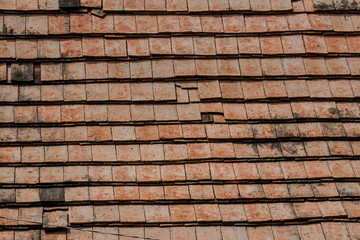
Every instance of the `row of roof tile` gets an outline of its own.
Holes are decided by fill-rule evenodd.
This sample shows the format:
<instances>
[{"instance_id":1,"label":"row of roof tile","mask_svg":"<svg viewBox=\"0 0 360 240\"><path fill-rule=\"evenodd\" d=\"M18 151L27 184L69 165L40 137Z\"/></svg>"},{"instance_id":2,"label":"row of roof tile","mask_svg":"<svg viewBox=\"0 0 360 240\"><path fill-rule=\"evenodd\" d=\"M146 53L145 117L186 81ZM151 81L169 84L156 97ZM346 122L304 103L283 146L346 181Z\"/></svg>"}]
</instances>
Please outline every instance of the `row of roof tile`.
<instances>
[{"instance_id":1,"label":"row of roof tile","mask_svg":"<svg viewBox=\"0 0 360 240\"><path fill-rule=\"evenodd\" d=\"M152 144L114 145L95 145L91 146L71 145L65 145L41 147L23 147L21 152L20 147L0 147L0 163L17 163L21 162L26 163L33 162L37 163L76 162L105 162L109 163L122 162L155 161L188 160L208 159L261 158L300 157L305 157L354 156L360 155L358 141L309 141L307 142L271 142L254 144L252 143L234 143L230 142L216 143L199 143L177 144ZM36 152L28 152L36 149Z\"/></svg>"},{"instance_id":2,"label":"row of roof tile","mask_svg":"<svg viewBox=\"0 0 360 240\"><path fill-rule=\"evenodd\" d=\"M219 162L205 163L194 163L170 165L134 165L112 166L80 166L4 167L0 182L4 184L37 184L56 183L60 184L83 183L89 182L94 183L114 182L119 183L151 183L158 182L168 183L174 181L179 183L189 181L238 181L246 183L255 182L254 186L239 185L240 195L247 198L251 198L251 192L259 192L258 180L280 182L284 180L292 181L303 180L309 180L309 182L299 181L303 184L317 184L318 180L314 182L310 180L322 179L337 179L346 178L350 180L360 178L360 160L332 160L324 161L312 160L310 161L251 162L223 163ZM338 183L337 191L335 184L321 182L313 188L316 197L333 197L344 196L356 196L360 190L357 183ZM25 154L23 163L30 163L42 162L39 155L41 148L35 147L29 148L25 147L22 152ZM136 186L130 187L118 187L119 192L128 191L129 195L117 200L129 200L138 191ZM213 192L211 185L203 187L194 185L191 191L194 196L208 191ZM188 192L187 185L176 188L176 186L168 187L176 192ZM305 197L312 197L308 186L300 186L305 193L300 193ZM96 188L100 192L106 190L112 192L112 187L101 189L103 185ZM284 190L286 185L272 186L284 192L289 190ZM218 191L228 189L223 185L217 185ZM74 159L73 161L82 162L86 159ZM261 194L255 198L265 197ZM79 188L78 190L86 191L88 190ZM231 185L228 191L232 191ZM269 184L269 189L273 188Z\"/></svg>"},{"instance_id":3,"label":"row of roof tile","mask_svg":"<svg viewBox=\"0 0 360 240\"><path fill-rule=\"evenodd\" d=\"M41 81L100 79L130 79L168 78L194 76L205 77L213 76L216 77L222 76L241 77L256 77L267 76L271 77L280 76L335 75L341 76L360 75L360 68L359 66L360 58L356 57L285 57L283 58L262 58L206 59L151 60L139 61L123 61L119 62L115 61L96 61L61 63L47 63L41 64ZM33 81L34 64L30 63L21 64L15 63L11 63L9 70L9 78L7 78L7 68L5 64L0 64L0 76L3 81L8 79L12 81Z\"/></svg>"},{"instance_id":4,"label":"row of roof tile","mask_svg":"<svg viewBox=\"0 0 360 240\"><path fill-rule=\"evenodd\" d=\"M70 105L38 106L1 106L0 108L2 115L0 118L6 123L20 123L24 124L33 123L74 123L85 122L89 123L122 122L145 122L157 120L158 121L179 121L183 122L196 121L202 121L201 113L214 113L213 116L219 116L218 120L214 119L215 122L254 120L280 120L303 119L309 118L313 119L350 119L359 117L359 104L356 102L347 102L321 101L317 102L301 101L286 103L230 103L216 104L208 103L200 106L196 103L186 104L147 104L115 105L111 104L95 105L84 105L80 104ZM345 123L348 135L354 135L351 129L357 129L357 124ZM201 133L203 126L198 125L197 137L205 137ZM38 132L40 137L40 128L34 128L33 131ZM20 131L29 131L22 127ZM188 139L191 135L184 133ZM314 125L313 130L320 128ZM288 127L296 128L296 124ZM203 122L213 122L206 119ZM233 136L239 135L234 131ZM188 131L186 130L183 125L183 132ZM180 129L179 125L173 127ZM291 132L297 132L296 129ZM15 132L12 135L17 133L15 128ZM249 128L244 125L244 128ZM321 136L321 133L316 135Z\"/></svg>"},{"instance_id":5,"label":"row of roof tile","mask_svg":"<svg viewBox=\"0 0 360 240\"><path fill-rule=\"evenodd\" d=\"M69 207L69 224L94 223L116 223L120 224L133 223L172 223L195 222L237 222L238 224L277 221L289 221L297 219L305 219L305 221L312 218L319 219L323 217L354 218L359 218L360 214L359 202L343 201L331 201L327 202L307 202L285 203L269 203L247 204L195 204L179 205L175 204L167 205L164 204L160 205L93 205L73 206ZM20 219L33 221L42 222L42 207L33 207L31 208L7 209L1 209L5 216L11 213L13 218L18 215ZM25 224L17 223L20 225L30 225L29 223ZM13 222L8 225L13 225Z\"/></svg>"},{"instance_id":6,"label":"row of roof tile","mask_svg":"<svg viewBox=\"0 0 360 240\"><path fill-rule=\"evenodd\" d=\"M243 100L248 101L257 99L261 100L301 98L303 100L307 99L338 100L343 97L349 100L360 96L360 83L355 79L351 80L343 79L327 79L291 80L260 80L256 81L242 80L220 80L176 81L164 81L125 83L93 83L79 84L35 85L22 85L18 86L8 85L2 85L0 100L4 102L55 102L95 102L99 103L107 101L120 102L171 102L185 103L188 102L200 102L200 112L206 112L201 109L212 108L214 112L223 112L222 103L217 103L203 102L212 99L216 100L223 99L223 101L232 100ZM11 106L2 106L0 111L4 114L4 122L14 121L14 117L11 117L13 109ZM338 103L339 112L345 112L342 104ZM353 110L354 116L358 116L355 104ZM346 108L352 108L350 103ZM15 112L21 111L20 109Z\"/></svg>"},{"instance_id":7,"label":"row of roof tile","mask_svg":"<svg viewBox=\"0 0 360 240\"><path fill-rule=\"evenodd\" d=\"M255 33L278 32L301 31L324 31L349 32L360 31L360 16L356 14L349 15L345 14L308 14L304 13L284 15L236 15L133 15L109 14L102 18L97 17L90 14L78 13L72 13L70 14L43 15L37 14L8 14L0 15L0 33L7 35L30 35L77 34L88 34L92 33L101 34L119 33L128 34L189 33L189 32L198 33L220 34L223 33Z\"/></svg>"},{"instance_id":8,"label":"row of roof tile","mask_svg":"<svg viewBox=\"0 0 360 240\"><path fill-rule=\"evenodd\" d=\"M215 11L229 11L233 10L250 11L280 11L291 10L292 8L291 0L285 0L281 1L275 0L244 0L240 1L230 0L179 0L177 1L169 0L95 0L79 0L80 4L74 6L79 7L102 8L106 11L163 11L188 11L192 12ZM19 10L23 11L46 10L58 10L60 9L58 0L33 0L29 1L21 0L7 0L0 8L4 10Z\"/></svg>"},{"instance_id":9,"label":"row of roof tile","mask_svg":"<svg viewBox=\"0 0 360 240\"><path fill-rule=\"evenodd\" d=\"M355 122L347 123L322 122L295 123L277 124L228 124L182 125L165 125L125 126L87 126L59 127L25 128L2 128L3 136L0 137L0 142L30 142L34 141L39 142L92 142L125 141L152 142L160 140L193 139L191 138L202 139L231 139L235 140L242 139L280 139L301 138L305 140L309 138L334 137L339 138L355 138L360 137L360 123Z\"/></svg>"},{"instance_id":10,"label":"row of roof tile","mask_svg":"<svg viewBox=\"0 0 360 240\"><path fill-rule=\"evenodd\" d=\"M359 46L360 36L332 36L312 35L284 35L282 36L244 37L191 37L151 38L130 38L126 39L114 38L101 38L97 37L50 39L34 39L0 40L0 43L4 51L0 54L0 58L33 59L42 58L79 58L84 56L97 57L116 57L162 55L204 55L209 56L220 55L263 54L267 55L284 54L290 54L293 56L298 54L313 53L323 54L332 53L360 53L360 47Z\"/></svg>"},{"instance_id":11,"label":"row of roof tile","mask_svg":"<svg viewBox=\"0 0 360 240\"><path fill-rule=\"evenodd\" d=\"M360 237L360 224L355 222L321 222L323 223L300 225L274 226L242 227L238 226L200 226L196 227L192 226L184 227L119 227L97 227L83 228L87 230L101 231L104 232L125 234L134 236L176 240L190 239L197 240L212 240L225 239L234 240L238 239L247 240L255 240L265 238L271 240L280 240L284 239L305 240L310 236L320 240L329 239L339 239L346 240L355 239ZM66 239L71 240L84 239L105 240L105 235L97 233L86 232L73 230L56 232L42 230L18 231L9 230L2 232L6 239L12 240L31 239L31 238L48 240L55 239ZM106 234L106 239L113 240L131 240L134 238L110 236Z\"/></svg>"},{"instance_id":12,"label":"row of roof tile","mask_svg":"<svg viewBox=\"0 0 360 240\"><path fill-rule=\"evenodd\" d=\"M327 182L325 183L309 183L267 184L248 184L194 185L139 186L96 186L41 188L5 188L0 190L0 203L4 204L26 204L30 203L34 204L42 202L56 202L66 204L77 202L102 201L103 203L111 201L124 202L132 201L132 203L141 202L141 203L159 201L164 202L183 201L185 200L191 203L198 201L215 201L235 202L270 201L299 200L315 198L322 198L357 197L360 193L360 186L358 182ZM43 170L41 183L54 183L54 176L47 175L45 170ZM67 176L71 181L76 176Z\"/></svg>"}]
</instances>

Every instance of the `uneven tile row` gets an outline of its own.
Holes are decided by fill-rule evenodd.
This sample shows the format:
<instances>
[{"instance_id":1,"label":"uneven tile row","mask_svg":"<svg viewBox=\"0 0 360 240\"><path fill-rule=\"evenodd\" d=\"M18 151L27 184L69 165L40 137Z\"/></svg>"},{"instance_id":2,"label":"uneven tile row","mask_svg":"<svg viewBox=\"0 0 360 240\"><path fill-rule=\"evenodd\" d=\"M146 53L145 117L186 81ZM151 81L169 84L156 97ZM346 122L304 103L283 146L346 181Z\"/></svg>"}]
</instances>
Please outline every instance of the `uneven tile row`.
<instances>
[{"instance_id":1,"label":"uneven tile row","mask_svg":"<svg viewBox=\"0 0 360 240\"><path fill-rule=\"evenodd\" d=\"M321 218L322 214L317 208L317 202L303 202L299 203L280 203L258 204L236 204L232 205L224 204L211 204L177 205L144 205L142 210L140 205L134 206L130 205L120 205L119 208L120 215L116 214L116 206L95 206L91 215L92 206L70 207L69 216L70 223L80 223L96 221L96 222L109 221L114 221L127 222L125 221L145 222L149 223L154 222L192 222L196 221L201 222L213 221L218 222L248 222L271 221L280 221L305 218ZM327 208L327 210L336 212L331 215L353 217L359 217L359 206L352 202L337 202L333 202L333 206L337 204L341 210ZM111 209L113 207L113 213L111 217L105 213L104 209ZM343 203L344 207L348 212L339 206ZM127 219L123 220L124 214Z\"/></svg>"},{"instance_id":2,"label":"uneven tile row","mask_svg":"<svg viewBox=\"0 0 360 240\"><path fill-rule=\"evenodd\" d=\"M358 44L360 40L360 36L344 36L302 35L293 35L249 37L217 37L209 36L205 37L185 36L163 37L137 38L112 38L92 37L70 38L21 39L11 40L0 40L0 44L5 51L0 54L0 58L33 59L42 58L51 58L49 59L64 58L99 57L119 57L161 55L197 55L202 56L255 54L270 55L290 55L341 53L360 53L360 48Z\"/></svg>"},{"instance_id":3,"label":"uneven tile row","mask_svg":"<svg viewBox=\"0 0 360 240\"><path fill-rule=\"evenodd\" d=\"M276 120L280 123L280 120L307 119L307 123L315 119L341 119L345 124L345 120L355 119L359 118L359 104L356 102L351 102L319 101L315 102L309 101L295 101L297 102L267 103L208 103L200 104L196 103L184 104L124 104L118 105L112 104L90 105L77 104L73 105L15 106L0 106L0 119L5 123L29 124L34 123L78 123L82 122L82 125L98 123L131 122L135 123L153 121L178 121L182 122L197 121L198 124L202 119L201 113L214 113L213 117L215 122L236 121L243 121L248 120L252 121L259 120L265 121ZM197 133L192 138L197 137L204 138L203 130L204 126L200 124L196 125L183 124L182 129L184 134L191 138L189 131L194 131ZM19 128L19 132L23 132L21 139L32 138L40 139L40 127L26 128ZM2 137L3 141L16 139L17 133L16 128L8 128ZM354 136L357 134L352 131L356 131L357 123L347 122L346 126L348 134ZM312 127L315 131L318 125L313 123ZM180 125L173 125L174 129L178 128L180 132ZM249 128L248 125L242 125L245 130ZM233 136L240 135L234 131ZM289 129L297 125L289 125ZM86 132L86 128L78 128L81 129ZM36 135L28 134L32 131ZM314 137L320 135L315 133Z\"/></svg>"},{"instance_id":4,"label":"uneven tile row","mask_svg":"<svg viewBox=\"0 0 360 240\"><path fill-rule=\"evenodd\" d=\"M117 233L135 236L175 240L191 239L196 240L216 240L220 239L229 240L237 239L248 240L256 240L264 238L271 240L293 239L296 240L306 240L311 236L317 239L340 239L345 240L356 239L360 237L360 224L355 222L324 222L321 223L298 225L245 227L235 226L206 226L170 227L102 227L84 228L90 230L113 233ZM75 240L79 239L110 240L131 240L134 238L112 236L95 233L78 231L74 230L53 232L42 230L18 231L9 230L1 233L9 240L31 239L31 238L47 240L54 239L62 239Z\"/></svg>"},{"instance_id":5,"label":"uneven tile row","mask_svg":"<svg viewBox=\"0 0 360 240\"><path fill-rule=\"evenodd\" d=\"M339 201L333 201L331 202L307 202L285 203L235 204L195 204L179 205L175 204L167 205L158 205L94 205L73 206L69 207L69 224L96 223L116 223L121 225L131 223L143 223L147 224L156 223L185 223L183 222L200 223L214 222L221 223L231 222L244 223L253 223L277 221L284 221L318 219L325 217L332 217L344 219L351 218L359 218L359 202ZM34 208L3 209L5 214L11 212L13 217L18 214L21 219L42 222L42 207L32 207ZM30 225L28 224L18 224L21 225Z\"/></svg>"},{"instance_id":6,"label":"uneven tile row","mask_svg":"<svg viewBox=\"0 0 360 240\"><path fill-rule=\"evenodd\" d=\"M231 201L242 202L249 202L263 200L270 201L299 200L315 198L337 198L341 197L348 198L354 197L358 199L360 192L360 186L358 182L327 182L323 183L302 183L280 184L233 184L211 185L185 185L147 186L92 186L72 187L40 188L4 188L0 190L0 204L4 204L8 205L13 203L20 204L34 204L42 202L49 202L66 203L97 201L106 202L112 201L121 202L150 202L159 201L163 202L186 201L189 203L199 201L214 201L227 202Z\"/></svg>"},{"instance_id":7,"label":"uneven tile row","mask_svg":"<svg viewBox=\"0 0 360 240\"><path fill-rule=\"evenodd\" d=\"M139 0L135 1L129 0L81 0L79 7L101 8L105 11L128 11L132 12L137 11L145 11L149 12L154 11L198 12L219 11L229 11L233 10L248 11L278 11L291 10L292 8L291 0L277 1L279 0L267 0L263 1L253 0L244 0L240 1L230 0L211 0L207 1L203 0L199 1L193 0L182 0L178 1L168 0ZM54 0L33 0L29 1L21 0L10 0L5 2L0 8L6 10L18 10L22 11L41 10L58 10L60 9L58 1Z\"/></svg>"},{"instance_id":8,"label":"uneven tile row","mask_svg":"<svg viewBox=\"0 0 360 240\"><path fill-rule=\"evenodd\" d=\"M233 33L256 33L302 31L356 32L360 31L360 16L357 14L328 14L306 13L271 15L216 14L208 15L153 15L135 14L131 15L117 14L108 14L102 18L96 16L89 13L53 14L31 14L4 14L0 16L0 33L7 35L39 35L90 34L94 33L99 34L133 34L186 33L206 33L210 34Z\"/></svg>"},{"instance_id":9,"label":"uneven tile row","mask_svg":"<svg viewBox=\"0 0 360 240\"><path fill-rule=\"evenodd\" d=\"M276 142L254 143L234 143L230 142L212 143L163 144L142 144L120 145L94 145L90 146L82 145L65 145L30 147L22 147L23 151L37 149L37 152L29 153L31 158L25 161L29 162L66 162L70 161L91 162L112 162L147 161L181 160L239 158L238 159L246 158L295 157L357 156L360 155L358 141L309 141L307 142ZM13 163L24 162L24 158L20 156L20 147L0 147L0 162L5 163ZM45 148L45 158L43 154Z\"/></svg>"},{"instance_id":10,"label":"uneven tile row","mask_svg":"<svg viewBox=\"0 0 360 240\"><path fill-rule=\"evenodd\" d=\"M45 63L41 64L41 81L83 80L112 79L156 79L180 77L219 77L223 76L232 77L256 77L267 76L271 77L280 76L311 76L316 75L352 76L360 75L360 68L359 66L360 58L356 57L284 57L282 58L269 58L199 59L156 60L130 61L96 61L61 63ZM0 64L0 76L2 81L6 80L17 81L18 76L15 72L23 72L24 68L29 69L31 74L26 81L33 81L34 63L28 63L23 64L15 63L11 63L8 70L6 64ZM9 71L9 77L6 76Z\"/></svg>"},{"instance_id":11,"label":"uneven tile row","mask_svg":"<svg viewBox=\"0 0 360 240\"><path fill-rule=\"evenodd\" d=\"M324 161L312 160L310 161L251 162L223 163L216 162L208 163L194 163L170 165L147 165L95 166L57 166L49 167L45 166L39 167L2 167L3 174L1 177L0 182L4 184L73 183L99 182L136 183L162 182L166 183L173 182L196 181L238 181L247 183L253 181L256 185L243 185L239 187L241 196L252 196L252 193L261 192L255 181L275 181L288 180L360 178L360 162L357 160L340 160ZM319 183L319 185L315 182L314 192L316 197L332 197L339 196L334 183ZM358 183L338 183L338 188L341 196L346 196L346 192L353 192L352 197L360 192ZM137 186L116 188L120 194L124 193L122 197L128 200L132 197L136 196ZM189 191L196 195L209 190L212 192L212 186L205 187L200 191L201 186L193 185ZM173 186L167 189L172 190L174 194L178 193L185 196L184 192L188 192L188 186L179 186L181 187ZM94 187L94 191L103 192L113 192L113 187ZM306 195L311 196L311 190L306 189L311 185L299 187L300 191L306 192ZM277 185L272 186L280 192L285 192L283 185ZM88 188L78 188L80 189L72 192L87 192ZM226 189L223 185L216 185L217 190ZM37 159L29 159L34 163ZM158 189L163 187L157 187L153 189ZM286 194L277 194L281 196ZM230 193L231 188L228 189Z\"/></svg>"},{"instance_id":12,"label":"uneven tile row","mask_svg":"<svg viewBox=\"0 0 360 240\"><path fill-rule=\"evenodd\" d=\"M96 223L116 223L120 224L135 223L143 223L147 224L156 223L212 222L223 223L229 222L246 223L252 223L276 221L306 220L311 219L320 219L324 217L337 217L342 219L353 218L359 218L359 202L355 201L308 202L284 203L269 203L247 204L194 204L180 205L176 204L148 205L94 205L70 206L68 211L69 217L69 224ZM21 219L39 222L43 222L43 207L17 208L2 209L3 215L7 216L11 213L13 218L18 216ZM4 225L33 225L35 224L10 222Z\"/></svg>"},{"instance_id":13,"label":"uneven tile row","mask_svg":"<svg viewBox=\"0 0 360 240\"><path fill-rule=\"evenodd\" d=\"M0 142L50 142L54 143L65 142L132 142L151 142L165 140L173 141L181 139L204 139L213 140L220 139L235 140L280 139L298 139L307 140L315 138L318 140L323 137L330 138L356 138L360 137L360 123L356 122L341 123L337 122L307 122L305 123L263 124L222 124L164 125L123 126L82 126L60 127L41 127L36 128L32 127L20 127L0 128L3 134L0 138Z\"/></svg>"},{"instance_id":14,"label":"uneven tile row","mask_svg":"<svg viewBox=\"0 0 360 240\"><path fill-rule=\"evenodd\" d=\"M271 77L280 76L335 75L345 76L354 75L352 76L360 75L359 58L355 57L343 57L339 58L329 57L286 57L282 58L251 58L229 59L188 59L168 60L120 61L96 61L61 63L45 63L41 64L41 81L81 80L108 79L137 79L187 77L220 77L224 76L233 77L256 77L267 76ZM26 81L33 81L32 75L35 66L31 63L22 64L16 63L9 64L9 69L3 62L0 66L0 80L4 81L7 80L17 81L16 71L22 72L25 67L31 71L31 78Z\"/></svg>"},{"instance_id":15,"label":"uneven tile row","mask_svg":"<svg viewBox=\"0 0 360 240\"><path fill-rule=\"evenodd\" d=\"M360 36L360 0L80 0L80 5L60 8L59 4L76 5L76 1L42 0L0 0L0 196L0 216L40 222L34 223L0 219L0 239L9 240L49 239L53 240L104 239L130 239L117 236L107 236L92 232L54 229L41 223L173 240L289 239L350 240L360 238L359 224L360 218L360 95Z\"/></svg>"},{"instance_id":16,"label":"uneven tile row","mask_svg":"<svg viewBox=\"0 0 360 240\"><path fill-rule=\"evenodd\" d=\"M131 61L96 61L61 63L45 63L41 64L41 81L84 80L113 79L165 79L177 77L219 77L223 76L232 77L258 77L267 76L271 77L280 76L314 76L323 75L346 76L355 76L360 75L359 58L355 57L285 57L281 58L268 58L200 59L155 60ZM13 68L15 71L23 66L27 66L33 70L33 64L29 63L24 65L16 63L11 63L9 68L10 74ZM6 80L6 65L2 63L1 72L2 80ZM9 80L16 81L15 73Z\"/></svg>"},{"instance_id":17,"label":"uneven tile row","mask_svg":"<svg viewBox=\"0 0 360 240\"><path fill-rule=\"evenodd\" d=\"M360 97L360 84L358 80L336 79L287 80L260 80L256 81L242 80L220 80L176 81L141 82L131 83L93 83L79 84L35 85L2 85L0 92L0 100L4 102L58 102L69 102L73 101L80 102L99 102L103 101L130 102L146 102L150 101L161 102L201 102L202 100L217 99L231 100L274 99L298 98L305 99L324 99L353 98ZM200 109L222 109L222 102L215 102L213 103L200 103ZM338 102L338 109L350 108L340 102ZM4 114L6 110L0 110ZM356 108L354 104L354 112Z\"/></svg>"}]
</instances>

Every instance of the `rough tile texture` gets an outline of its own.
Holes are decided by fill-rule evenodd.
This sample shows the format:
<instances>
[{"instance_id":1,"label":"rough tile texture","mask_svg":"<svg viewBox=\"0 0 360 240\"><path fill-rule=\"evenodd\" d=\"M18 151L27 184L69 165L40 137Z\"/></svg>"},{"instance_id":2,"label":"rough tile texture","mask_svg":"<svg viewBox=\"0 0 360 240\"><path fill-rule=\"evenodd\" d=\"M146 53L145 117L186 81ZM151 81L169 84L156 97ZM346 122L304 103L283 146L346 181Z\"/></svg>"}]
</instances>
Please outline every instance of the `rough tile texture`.
<instances>
[{"instance_id":1,"label":"rough tile texture","mask_svg":"<svg viewBox=\"0 0 360 240\"><path fill-rule=\"evenodd\" d=\"M20 0L0 0L0 216L62 226L80 227L89 230L150 238L178 240L287 239L360 239L360 140L360 46L360 0L324 0ZM25 239L129 239L121 237L69 230L0 218L0 239L12 240Z\"/></svg>"}]
</instances>

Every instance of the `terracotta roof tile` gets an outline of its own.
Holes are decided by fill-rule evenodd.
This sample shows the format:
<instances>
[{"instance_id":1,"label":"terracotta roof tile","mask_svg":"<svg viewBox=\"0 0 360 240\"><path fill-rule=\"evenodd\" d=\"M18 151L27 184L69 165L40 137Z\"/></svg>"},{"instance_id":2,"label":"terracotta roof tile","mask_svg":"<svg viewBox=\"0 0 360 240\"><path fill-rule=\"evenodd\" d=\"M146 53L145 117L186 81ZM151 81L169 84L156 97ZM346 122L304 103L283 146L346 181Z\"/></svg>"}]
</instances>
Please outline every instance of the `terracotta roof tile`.
<instances>
[{"instance_id":1,"label":"terracotta roof tile","mask_svg":"<svg viewBox=\"0 0 360 240\"><path fill-rule=\"evenodd\" d=\"M170 207L170 212L171 218L173 222L191 222L196 221L194 206L190 205L173 205L171 206Z\"/></svg>"},{"instance_id":2,"label":"terracotta roof tile","mask_svg":"<svg viewBox=\"0 0 360 240\"><path fill-rule=\"evenodd\" d=\"M257 239L266 237L270 239L348 239L358 237L358 199L360 188L357 178L360 174L358 159L360 155L358 137L360 109L357 99L360 95L357 77L360 73L356 33L360 22L354 7L338 1L310 0L295 1L219 0L160 0L113 1L81 0L79 6L69 11L55 0L27 1L4 1L0 9L1 56L0 71L0 120L1 124L0 148L1 188L0 195L0 215L107 232L166 239ZM104 239L102 234L76 231L47 231L47 227L1 219L2 235L10 239L40 238L45 239Z\"/></svg>"},{"instance_id":3,"label":"terracotta roof tile","mask_svg":"<svg viewBox=\"0 0 360 240\"><path fill-rule=\"evenodd\" d=\"M295 198L300 197L313 197L314 195L313 191L312 190L311 185L303 184L290 184L292 185L288 185L289 191L290 196Z\"/></svg>"}]
</instances>

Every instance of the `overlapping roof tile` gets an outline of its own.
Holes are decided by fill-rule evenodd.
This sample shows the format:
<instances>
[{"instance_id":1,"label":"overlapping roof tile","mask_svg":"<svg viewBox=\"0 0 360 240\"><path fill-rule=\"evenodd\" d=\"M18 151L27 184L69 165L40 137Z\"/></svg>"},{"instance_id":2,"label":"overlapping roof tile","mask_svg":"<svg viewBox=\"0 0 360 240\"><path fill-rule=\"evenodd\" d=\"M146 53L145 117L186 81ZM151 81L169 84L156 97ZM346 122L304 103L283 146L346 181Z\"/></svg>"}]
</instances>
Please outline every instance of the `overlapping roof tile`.
<instances>
[{"instance_id":1,"label":"overlapping roof tile","mask_svg":"<svg viewBox=\"0 0 360 240\"><path fill-rule=\"evenodd\" d=\"M129 239L140 238L181 240L286 239L360 239L360 140L360 56L360 0L68 0L0 0L0 239L8 240L29 239Z\"/></svg>"}]
</instances>

